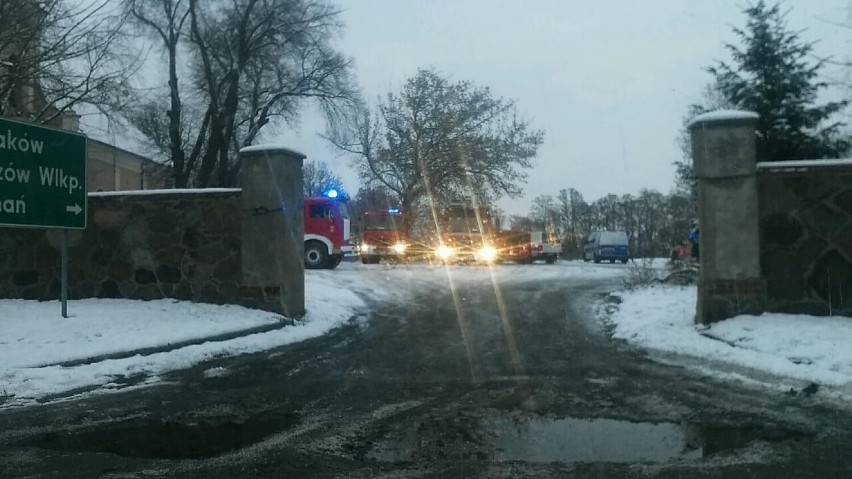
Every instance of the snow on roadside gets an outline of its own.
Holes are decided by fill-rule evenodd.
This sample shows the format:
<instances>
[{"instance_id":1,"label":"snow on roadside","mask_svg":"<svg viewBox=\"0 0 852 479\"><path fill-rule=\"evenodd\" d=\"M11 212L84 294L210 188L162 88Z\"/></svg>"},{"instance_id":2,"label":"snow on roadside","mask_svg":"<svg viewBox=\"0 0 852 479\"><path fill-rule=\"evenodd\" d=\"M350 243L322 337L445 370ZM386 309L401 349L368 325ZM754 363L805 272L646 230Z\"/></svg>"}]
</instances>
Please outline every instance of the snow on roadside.
<instances>
[{"instance_id":1,"label":"snow on roadside","mask_svg":"<svg viewBox=\"0 0 852 479\"><path fill-rule=\"evenodd\" d=\"M704 327L694 325L697 287L658 286L617 293L622 302L607 320L614 326L613 336L648 349L709 359L764 372L778 376L830 386L842 387L852 382L852 318L840 317L817 317L804 315L764 314L759 316L743 315Z\"/></svg>"},{"instance_id":2,"label":"snow on roadside","mask_svg":"<svg viewBox=\"0 0 852 479\"><path fill-rule=\"evenodd\" d=\"M0 396L5 396L6 402L0 401L0 409L29 404L42 397L90 387L117 388L116 379L141 375L154 379L167 371L184 368L215 357L231 356L265 350L319 336L352 318L364 305L363 301L351 291L309 274L306 278L306 316L295 325L224 341L203 343L161 353L111 360L71 367L51 366L39 367L35 365L89 356L78 351L97 351L97 355L106 352L107 346L101 344L105 337L127 349L167 344L189 337L199 338L231 330L276 322L283 318L274 314L232 306L219 306L167 301L121 301L89 300L69 302L69 312L74 314L77 326L89 326L88 330L74 330L73 325L61 323L56 302L0 301L0 331L15 330L17 337L2 335L2 341L28 344L32 349L28 353L25 345L16 347L17 359L7 355L0 364ZM41 307L51 309L53 313L40 316ZM8 344L4 344L0 350L5 355ZM99 328L107 333L98 335ZM34 328L26 333L28 325Z\"/></svg>"},{"instance_id":3,"label":"snow on roadside","mask_svg":"<svg viewBox=\"0 0 852 479\"><path fill-rule=\"evenodd\" d=\"M139 301L120 299L86 299L68 302L69 319L60 317L60 306L57 301L45 302L21 300L0 300L0 363L6 367L31 367L125 351L170 344L198 337L200 332L206 337L279 322L282 318L276 314L234 306L221 306L169 300Z\"/></svg>"}]
</instances>

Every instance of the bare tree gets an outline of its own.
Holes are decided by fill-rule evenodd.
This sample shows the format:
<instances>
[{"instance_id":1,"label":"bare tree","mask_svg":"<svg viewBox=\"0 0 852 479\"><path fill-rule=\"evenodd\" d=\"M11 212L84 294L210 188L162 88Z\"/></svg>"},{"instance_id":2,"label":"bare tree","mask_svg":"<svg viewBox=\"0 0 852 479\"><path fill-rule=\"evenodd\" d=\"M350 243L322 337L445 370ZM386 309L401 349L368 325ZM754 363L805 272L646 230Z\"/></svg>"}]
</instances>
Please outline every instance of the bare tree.
<instances>
[{"instance_id":1,"label":"bare tree","mask_svg":"<svg viewBox=\"0 0 852 479\"><path fill-rule=\"evenodd\" d=\"M150 100L138 106L131 114L131 121L151 142L159 152L167 155L173 168L174 187L183 188L188 185L193 168L202 146L197 140L188 156L184 150L191 140L185 136L184 116L178 72L179 50L184 33L185 26L190 13L188 0L126 0L126 8L137 25L142 31L150 33L159 42L168 62L168 83L169 109L164 112L161 106L161 99Z\"/></svg>"},{"instance_id":2,"label":"bare tree","mask_svg":"<svg viewBox=\"0 0 852 479\"><path fill-rule=\"evenodd\" d=\"M326 164L320 162L315 160L307 160L303 166L303 192L305 196L320 196L331 189L337 190L338 194L342 194L342 180L331 172Z\"/></svg>"},{"instance_id":3,"label":"bare tree","mask_svg":"<svg viewBox=\"0 0 852 479\"><path fill-rule=\"evenodd\" d=\"M75 109L87 105L115 120L115 112L122 110L131 97L129 82L138 65L139 55L132 53L123 45L125 16L110 8L113 3L108 0L101 0L83 3L60 0L0 0L0 115L16 117L39 123L61 126L63 118L76 116Z\"/></svg>"},{"instance_id":4,"label":"bare tree","mask_svg":"<svg viewBox=\"0 0 852 479\"><path fill-rule=\"evenodd\" d=\"M533 198L530 217L536 229L541 229L553 232L558 232L558 210L555 199L550 195L541 195Z\"/></svg>"},{"instance_id":5,"label":"bare tree","mask_svg":"<svg viewBox=\"0 0 852 479\"><path fill-rule=\"evenodd\" d=\"M433 70L419 70L416 75L408 80L400 94L389 93L374 111L363 107L353 114L345 128L330 129L326 137L331 143L351 155L364 182L382 185L398 196L407 227L414 223L419 206L425 202L434 207L443 201L460 196L475 197L481 203L488 203L504 195L515 196L520 194L525 173L543 140L543 133L517 117L513 102L494 97L488 88L475 87L471 82L451 82Z\"/></svg>"},{"instance_id":6,"label":"bare tree","mask_svg":"<svg viewBox=\"0 0 852 479\"><path fill-rule=\"evenodd\" d=\"M207 96L211 118L206 140L206 151L202 157L197 180L199 186L233 184L240 166L234 150L252 142L266 124L276 118L291 119L300 99L314 98L329 112L339 103L349 100L354 94L349 75L350 61L330 48L329 41L341 27L337 19L339 12L326 2L307 0L247 0L227 2L204 2L206 9L198 8L198 0L190 0L191 36L199 54L197 74L203 81L202 87Z\"/></svg>"},{"instance_id":7,"label":"bare tree","mask_svg":"<svg viewBox=\"0 0 852 479\"><path fill-rule=\"evenodd\" d=\"M515 230L532 230L537 228L537 224L535 220L531 219L529 216L515 215L511 215L509 218L510 229Z\"/></svg>"},{"instance_id":8,"label":"bare tree","mask_svg":"<svg viewBox=\"0 0 852 479\"><path fill-rule=\"evenodd\" d=\"M128 0L127 6L142 27L153 33L170 62L168 85L170 108L165 116L141 104L134 122L153 144L166 138L168 151L169 162L184 168L176 168L176 178L199 187L234 185L240 166L237 152L241 146L251 145L269 123L295 123L304 100L313 100L330 116L357 95L351 79L351 61L333 49L330 43L340 30L339 11L323 0ZM189 72L185 81L181 81L181 70L171 66L188 65ZM186 107L188 97L195 105L191 112ZM186 55L185 62L178 59L179 55ZM158 102L157 97L147 103Z\"/></svg>"}]
</instances>

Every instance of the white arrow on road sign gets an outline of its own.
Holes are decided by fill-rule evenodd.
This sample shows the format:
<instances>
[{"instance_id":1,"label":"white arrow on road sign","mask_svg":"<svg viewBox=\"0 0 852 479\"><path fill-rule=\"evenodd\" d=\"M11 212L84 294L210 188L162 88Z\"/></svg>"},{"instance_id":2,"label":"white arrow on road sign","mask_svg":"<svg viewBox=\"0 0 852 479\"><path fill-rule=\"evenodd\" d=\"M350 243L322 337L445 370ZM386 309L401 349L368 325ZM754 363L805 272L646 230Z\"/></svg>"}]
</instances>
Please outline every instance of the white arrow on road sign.
<instances>
[{"instance_id":1,"label":"white arrow on road sign","mask_svg":"<svg viewBox=\"0 0 852 479\"><path fill-rule=\"evenodd\" d=\"M75 215L79 215L81 213L82 209L79 204L76 204L72 206L66 206L66 212L71 212L75 214Z\"/></svg>"}]
</instances>

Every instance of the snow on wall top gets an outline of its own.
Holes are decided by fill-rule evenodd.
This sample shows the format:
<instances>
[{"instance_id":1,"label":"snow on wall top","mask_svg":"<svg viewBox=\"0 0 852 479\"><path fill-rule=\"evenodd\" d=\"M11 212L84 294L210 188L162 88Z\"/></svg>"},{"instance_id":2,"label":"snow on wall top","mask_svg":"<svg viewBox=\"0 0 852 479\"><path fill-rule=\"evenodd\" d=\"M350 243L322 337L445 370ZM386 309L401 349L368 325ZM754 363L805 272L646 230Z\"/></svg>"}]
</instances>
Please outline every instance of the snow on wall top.
<instances>
[{"instance_id":1,"label":"snow on wall top","mask_svg":"<svg viewBox=\"0 0 852 479\"><path fill-rule=\"evenodd\" d=\"M847 167L852 166L852 159L819 159L815 160L799 160L758 162L756 166L759 169L780 169L822 167Z\"/></svg>"},{"instance_id":2,"label":"snow on wall top","mask_svg":"<svg viewBox=\"0 0 852 479\"><path fill-rule=\"evenodd\" d=\"M738 110L716 110L695 116L689 123L688 126L690 128L699 123L738 120L756 119L760 116L755 112Z\"/></svg>"},{"instance_id":3,"label":"snow on wall top","mask_svg":"<svg viewBox=\"0 0 852 479\"><path fill-rule=\"evenodd\" d=\"M295 156L299 156L304 158L308 156L300 152L279 144L258 144L260 145L255 145L244 147L239 150L239 153L246 153L266 151L275 151L273 150L283 151L291 155Z\"/></svg>"},{"instance_id":4,"label":"snow on wall top","mask_svg":"<svg viewBox=\"0 0 852 479\"><path fill-rule=\"evenodd\" d=\"M163 189L141 190L115 191L91 192L87 196L96 197L121 196L142 196L168 194L194 194L217 193L230 193L241 192L240 188L198 188L196 189Z\"/></svg>"}]
</instances>

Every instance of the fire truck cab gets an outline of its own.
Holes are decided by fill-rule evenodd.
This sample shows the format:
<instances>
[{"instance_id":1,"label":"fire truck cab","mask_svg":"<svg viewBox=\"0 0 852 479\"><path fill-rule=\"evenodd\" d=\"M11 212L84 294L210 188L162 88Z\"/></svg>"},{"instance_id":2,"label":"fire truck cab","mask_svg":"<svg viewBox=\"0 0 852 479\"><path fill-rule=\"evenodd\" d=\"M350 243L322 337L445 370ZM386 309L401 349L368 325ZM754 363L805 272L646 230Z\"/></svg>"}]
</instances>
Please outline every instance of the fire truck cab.
<instances>
[{"instance_id":1,"label":"fire truck cab","mask_svg":"<svg viewBox=\"0 0 852 479\"><path fill-rule=\"evenodd\" d=\"M361 241L359 251L359 255L363 264L377 264L383 259L390 259L400 261L405 259L408 246L407 235L404 228L402 215L397 207L382 211L373 210L365 212L361 218Z\"/></svg>"},{"instance_id":2,"label":"fire truck cab","mask_svg":"<svg viewBox=\"0 0 852 479\"><path fill-rule=\"evenodd\" d=\"M304 197L304 257L306 269L332 269L339 265L345 254L352 253L353 249L350 243L351 229L350 218L346 202L336 199L336 193L332 191L321 197Z\"/></svg>"},{"instance_id":3,"label":"fire truck cab","mask_svg":"<svg viewBox=\"0 0 852 479\"><path fill-rule=\"evenodd\" d=\"M475 206L467 201L453 203L442 212L441 219L440 243L435 253L438 259L446 263L460 262L493 263L499 260L496 237L496 230L490 213L490 209L484 206Z\"/></svg>"}]
</instances>

